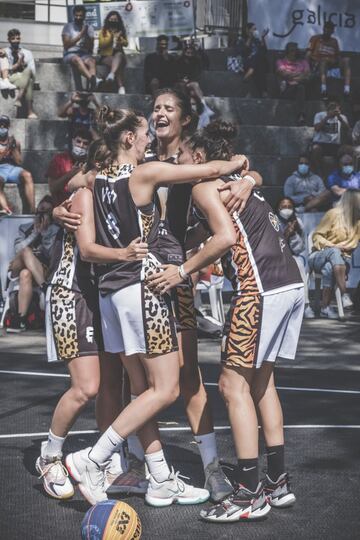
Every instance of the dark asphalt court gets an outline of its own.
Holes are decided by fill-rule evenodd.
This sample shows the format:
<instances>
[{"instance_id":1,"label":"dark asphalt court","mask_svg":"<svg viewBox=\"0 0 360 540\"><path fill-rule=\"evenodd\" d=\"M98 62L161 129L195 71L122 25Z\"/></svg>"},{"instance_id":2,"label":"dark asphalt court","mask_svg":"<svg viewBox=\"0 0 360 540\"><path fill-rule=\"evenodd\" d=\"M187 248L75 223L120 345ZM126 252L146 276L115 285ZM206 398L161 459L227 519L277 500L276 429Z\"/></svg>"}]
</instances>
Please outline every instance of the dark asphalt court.
<instances>
[{"instance_id":1,"label":"dark asphalt court","mask_svg":"<svg viewBox=\"0 0 360 540\"><path fill-rule=\"evenodd\" d=\"M297 369L277 367L277 383L280 387L329 389L355 392L345 393L281 389L280 394L285 416L287 452L287 462L298 502L293 509L273 510L265 521L224 525L210 525L199 520L199 506L177 506L161 509L147 508L141 498L130 497L125 500L137 509L143 525L143 539L254 539L354 540L360 537L359 486L360 428L360 370L325 369L323 364L320 369ZM43 437L34 435L48 430L51 414L58 399L68 383L68 378L45 377L3 372L10 371L39 372L57 374L65 373L63 366L46 364L42 356L29 353L2 353L0 349L0 462L1 470L0 519L0 540L80 540L80 524L88 506L77 490L74 498L67 502L60 502L49 498L43 491L35 472L34 466ZM187 425L182 404L179 400L173 407L162 414L160 418L167 455L175 468L191 478L194 485L202 485L203 479L200 459L189 431L173 430ZM215 386L208 386L215 417L215 426L228 426L225 408ZM226 464L235 463L230 431L218 430L219 453ZM79 434L68 437L65 452L93 444L97 436L93 434ZM202 364L204 382L217 383L218 367L214 361L209 363L204 353ZM95 429L94 414L92 405L83 414L74 427L78 431ZM211 350L214 345L210 342L204 346ZM22 437L18 434L31 434Z\"/></svg>"}]
</instances>

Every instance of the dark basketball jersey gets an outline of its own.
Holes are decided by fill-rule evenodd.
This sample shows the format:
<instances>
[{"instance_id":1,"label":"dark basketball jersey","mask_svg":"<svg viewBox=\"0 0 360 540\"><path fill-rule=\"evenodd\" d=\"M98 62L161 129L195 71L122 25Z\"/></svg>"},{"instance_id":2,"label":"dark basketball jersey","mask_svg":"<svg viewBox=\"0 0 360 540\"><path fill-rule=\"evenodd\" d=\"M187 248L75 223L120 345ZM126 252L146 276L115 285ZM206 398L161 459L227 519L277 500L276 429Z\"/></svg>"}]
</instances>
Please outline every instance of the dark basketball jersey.
<instances>
[{"instance_id":1,"label":"dark basketball jersey","mask_svg":"<svg viewBox=\"0 0 360 540\"><path fill-rule=\"evenodd\" d=\"M146 260L148 265L159 266L159 253L158 236L160 217L159 206L156 195L151 204L141 208L136 207L129 189L129 177L134 169L133 165L125 164L120 166L116 165L111 166L99 172L95 179L94 192L96 235L97 243L107 247L116 248L126 248L136 237L140 237L149 244L149 256ZM102 295L108 294L142 281L144 277L144 261L125 261L95 266L99 279L99 289Z\"/></svg>"},{"instance_id":2,"label":"dark basketball jersey","mask_svg":"<svg viewBox=\"0 0 360 540\"><path fill-rule=\"evenodd\" d=\"M240 294L265 294L278 289L285 289L303 285L297 265L281 232L278 218L259 190L254 190L248 200L242 213L234 212L232 218L237 236L237 241L230 251L222 257L222 263L225 275L231 281L234 291ZM222 178L225 182L239 180L238 174ZM198 217L204 221L203 216L198 211Z\"/></svg>"}]
</instances>

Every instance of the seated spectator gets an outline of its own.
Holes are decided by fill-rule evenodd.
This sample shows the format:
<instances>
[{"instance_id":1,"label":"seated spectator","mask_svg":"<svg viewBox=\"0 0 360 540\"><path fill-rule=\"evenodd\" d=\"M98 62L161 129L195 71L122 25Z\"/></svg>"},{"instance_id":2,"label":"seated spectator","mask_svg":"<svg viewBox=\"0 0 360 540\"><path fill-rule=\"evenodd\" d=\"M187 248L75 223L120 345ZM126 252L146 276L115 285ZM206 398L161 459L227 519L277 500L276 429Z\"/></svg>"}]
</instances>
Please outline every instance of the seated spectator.
<instances>
[{"instance_id":1,"label":"seated spectator","mask_svg":"<svg viewBox=\"0 0 360 540\"><path fill-rule=\"evenodd\" d=\"M337 202L348 189L360 189L360 172L354 170L354 155L352 147L344 147L339 154L338 167L335 171L330 174L327 180L327 185L331 192L333 197L333 201Z\"/></svg>"},{"instance_id":2,"label":"seated spectator","mask_svg":"<svg viewBox=\"0 0 360 540\"><path fill-rule=\"evenodd\" d=\"M27 117L30 118L36 119L37 117L33 110L33 90L36 72L35 62L32 54L30 50L21 47L21 32L17 29L11 29L8 33L8 38L9 46L5 49L9 65L10 74L9 79L10 83L14 84L18 90L18 94L15 103L16 107L21 107L23 99L24 100L27 112Z\"/></svg>"},{"instance_id":3,"label":"seated spectator","mask_svg":"<svg viewBox=\"0 0 360 540\"><path fill-rule=\"evenodd\" d=\"M87 159L88 148L92 138L90 132L83 128L79 128L74 134L71 144L70 151L66 151L55 155L49 164L46 175L48 180L49 190L52 196L55 206L61 204L68 196L66 188L67 184L72 177L76 174Z\"/></svg>"},{"instance_id":4,"label":"seated spectator","mask_svg":"<svg viewBox=\"0 0 360 540\"><path fill-rule=\"evenodd\" d=\"M98 53L100 56L100 64L104 64L111 69L105 80L112 81L116 80L119 94L125 94L124 77L124 71L126 64L126 58L123 48L128 46L128 42L125 27L119 12L114 10L109 12L105 19L103 26L99 33L99 44Z\"/></svg>"},{"instance_id":5,"label":"seated spectator","mask_svg":"<svg viewBox=\"0 0 360 540\"><path fill-rule=\"evenodd\" d=\"M347 117L341 113L341 106L337 99L333 98L326 104L326 111L317 112L314 118L314 133L311 148L311 158L315 172L323 176L325 175L323 157L325 156L332 157L334 163L342 141L342 138L351 134L351 129ZM345 132L343 136L342 130Z\"/></svg>"},{"instance_id":6,"label":"seated spectator","mask_svg":"<svg viewBox=\"0 0 360 540\"><path fill-rule=\"evenodd\" d=\"M308 46L307 56L311 65L312 71L320 73L321 85L321 92L322 96L326 96L327 92L327 77L341 78L341 70L343 70L345 79L344 90L345 95L350 95L350 83L351 77L350 58L341 58L339 45L337 39L332 36L335 27L334 23L330 21L326 21L323 28L323 34L315 35L311 37Z\"/></svg>"},{"instance_id":7,"label":"seated spectator","mask_svg":"<svg viewBox=\"0 0 360 540\"><path fill-rule=\"evenodd\" d=\"M14 136L9 135L10 121L9 117L1 114L0 119L0 207L8 213L12 213L4 193L4 183L13 183L18 184L20 196L22 200L23 210L24 215L35 211L34 186L32 176L30 172L21 167L22 159L20 143L16 140Z\"/></svg>"},{"instance_id":8,"label":"seated spectator","mask_svg":"<svg viewBox=\"0 0 360 540\"><path fill-rule=\"evenodd\" d=\"M0 49L0 90L2 93L3 97L7 98L9 94L14 98L15 96L16 85L12 84L9 79L9 62L6 53L5 49Z\"/></svg>"},{"instance_id":9,"label":"seated spectator","mask_svg":"<svg viewBox=\"0 0 360 540\"><path fill-rule=\"evenodd\" d=\"M64 48L63 57L63 62L69 64L83 76L87 79L87 90L96 91L97 84L102 80L96 78L96 61L92 54L94 45L94 38L95 34L93 26L85 23L86 10L83 5L74 5L73 12L74 21L64 25L62 32L62 39Z\"/></svg>"},{"instance_id":10,"label":"seated spectator","mask_svg":"<svg viewBox=\"0 0 360 540\"><path fill-rule=\"evenodd\" d=\"M146 55L144 63L144 76L146 92L154 95L159 88L172 87L176 81L176 58L168 53L168 37L165 35L160 35L157 39L157 43L156 52Z\"/></svg>"},{"instance_id":11,"label":"seated spectator","mask_svg":"<svg viewBox=\"0 0 360 540\"><path fill-rule=\"evenodd\" d=\"M314 318L315 316L313 311L309 303L308 288L307 284L308 280L305 260L301 253L304 252L306 246L304 228L302 221L296 216L295 211L294 203L291 198L285 197L278 202L277 209L277 213L279 220L281 230L289 246L291 252L298 266L304 284L305 302L304 318Z\"/></svg>"},{"instance_id":12,"label":"seated spectator","mask_svg":"<svg viewBox=\"0 0 360 540\"><path fill-rule=\"evenodd\" d=\"M291 198L295 205L298 212L310 212L323 211L329 208L331 199L331 194L325 187L323 180L317 175L312 172L310 168L310 161L307 154L302 154L299 158L299 162L297 168L286 180L284 186L284 194L286 198Z\"/></svg>"},{"instance_id":13,"label":"seated spectator","mask_svg":"<svg viewBox=\"0 0 360 540\"><path fill-rule=\"evenodd\" d=\"M285 46L285 57L276 61L276 73L279 79L279 82L281 97L285 99L294 99L296 103L297 125L304 125L306 121L304 110L304 107L306 95L306 85L310 76L310 67L308 61L305 59L300 59L297 43L291 42Z\"/></svg>"},{"instance_id":14,"label":"seated spectator","mask_svg":"<svg viewBox=\"0 0 360 540\"><path fill-rule=\"evenodd\" d=\"M182 91L189 91L191 95L193 95L201 100L204 97L198 81L202 71L202 64L201 59L198 55L194 46L191 42L185 42L182 53L178 59L176 67L177 71L177 82L181 88L182 85Z\"/></svg>"},{"instance_id":15,"label":"seated spectator","mask_svg":"<svg viewBox=\"0 0 360 540\"><path fill-rule=\"evenodd\" d=\"M83 127L91 133L93 139L99 138L95 127L96 125L96 112L101 108L94 94L86 92L81 92L77 91L72 93L71 98L59 109L58 116L62 118L68 118L70 125L70 135L71 139L78 128Z\"/></svg>"},{"instance_id":16,"label":"seated spectator","mask_svg":"<svg viewBox=\"0 0 360 540\"><path fill-rule=\"evenodd\" d=\"M327 318L339 318L337 314L330 305L334 283L336 283L342 294L343 308L352 307L352 301L346 291L346 271L353 251L357 246L360 240L360 190L348 190L343 195L337 206L326 213L313 234L313 251L309 257L309 270L322 274L322 302L320 316Z\"/></svg>"},{"instance_id":17,"label":"seated spectator","mask_svg":"<svg viewBox=\"0 0 360 540\"><path fill-rule=\"evenodd\" d=\"M26 223L19 226L19 235L15 241L15 249L16 257L10 262L9 269L9 276L10 280L19 279L18 306L18 310L17 317L8 331L13 332L20 332L26 330L26 318L33 294L33 289L34 283L39 287L43 296L46 290L46 274L50 261L51 251L54 241L55 236L58 230L58 226L53 223L52 218L53 203L51 197L47 194L39 203L36 210L35 220L32 224Z\"/></svg>"},{"instance_id":18,"label":"seated spectator","mask_svg":"<svg viewBox=\"0 0 360 540\"><path fill-rule=\"evenodd\" d=\"M191 103L191 107L196 121L196 125L194 131L197 129L201 129L207 126L211 121L215 113L213 112L207 104L204 98L201 99L194 94L190 96ZM189 132L189 127L188 125L186 131Z\"/></svg>"},{"instance_id":19,"label":"seated spectator","mask_svg":"<svg viewBox=\"0 0 360 540\"><path fill-rule=\"evenodd\" d=\"M247 23L243 35L238 41L234 49L234 56L241 56L244 73L244 81L253 81L257 97L262 97L266 92L267 54L267 48L265 39L270 29L266 29L262 32L261 36L254 23Z\"/></svg>"}]
</instances>

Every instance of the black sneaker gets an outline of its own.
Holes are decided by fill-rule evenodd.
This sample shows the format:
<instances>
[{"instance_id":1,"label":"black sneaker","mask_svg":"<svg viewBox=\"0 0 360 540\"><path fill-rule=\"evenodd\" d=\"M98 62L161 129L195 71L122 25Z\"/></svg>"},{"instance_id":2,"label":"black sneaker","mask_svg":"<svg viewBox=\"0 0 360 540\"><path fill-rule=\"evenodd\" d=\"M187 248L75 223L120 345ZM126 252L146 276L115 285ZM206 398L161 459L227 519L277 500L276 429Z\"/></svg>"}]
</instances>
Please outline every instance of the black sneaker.
<instances>
[{"instance_id":1,"label":"black sneaker","mask_svg":"<svg viewBox=\"0 0 360 540\"><path fill-rule=\"evenodd\" d=\"M5 330L9 333L20 333L25 331L26 329L26 324L20 317L16 317L11 324L12 325Z\"/></svg>"},{"instance_id":2,"label":"black sneaker","mask_svg":"<svg viewBox=\"0 0 360 540\"><path fill-rule=\"evenodd\" d=\"M266 499L262 483L260 482L255 493L250 491L242 485L238 485L232 494L218 505L213 506L206 510L199 512L202 519L209 522L221 523L263 519L270 512L271 508Z\"/></svg>"},{"instance_id":3,"label":"black sneaker","mask_svg":"<svg viewBox=\"0 0 360 540\"><path fill-rule=\"evenodd\" d=\"M266 474L264 482L264 488L265 494L270 505L274 507L281 508L289 507L295 504L296 498L290 487L289 474L285 472L281 475L279 477L275 483Z\"/></svg>"}]
</instances>

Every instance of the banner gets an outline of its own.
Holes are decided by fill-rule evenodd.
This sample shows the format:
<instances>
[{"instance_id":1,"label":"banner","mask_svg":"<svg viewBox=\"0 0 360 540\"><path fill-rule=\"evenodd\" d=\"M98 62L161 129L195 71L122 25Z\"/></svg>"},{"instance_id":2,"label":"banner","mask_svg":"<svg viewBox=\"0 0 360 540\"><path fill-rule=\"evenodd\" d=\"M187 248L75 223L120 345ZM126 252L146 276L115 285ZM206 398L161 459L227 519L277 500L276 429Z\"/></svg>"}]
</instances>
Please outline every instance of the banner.
<instances>
[{"instance_id":1,"label":"banner","mask_svg":"<svg viewBox=\"0 0 360 540\"><path fill-rule=\"evenodd\" d=\"M94 26L95 30L100 30L103 22L109 11L115 10L119 12L123 20L127 33L128 37L155 37L160 34L177 35L189 35L194 33L194 25L193 0L137 0L133 2L119 2L88 4L84 4L86 11L86 21L90 24ZM68 20L73 21L73 6L68 6Z\"/></svg>"},{"instance_id":2,"label":"banner","mask_svg":"<svg viewBox=\"0 0 360 540\"><path fill-rule=\"evenodd\" d=\"M305 49L311 36L322 33L324 22L329 20L333 22L335 26L334 37L338 40L341 51L360 52L360 0L273 0L266 2L262 0L248 0L248 21L255 23L260 33L266 28L270 29L266 41L269 49L283 50L288 42L297 42L300 49Z\"/></svg>"}]
</instances>

